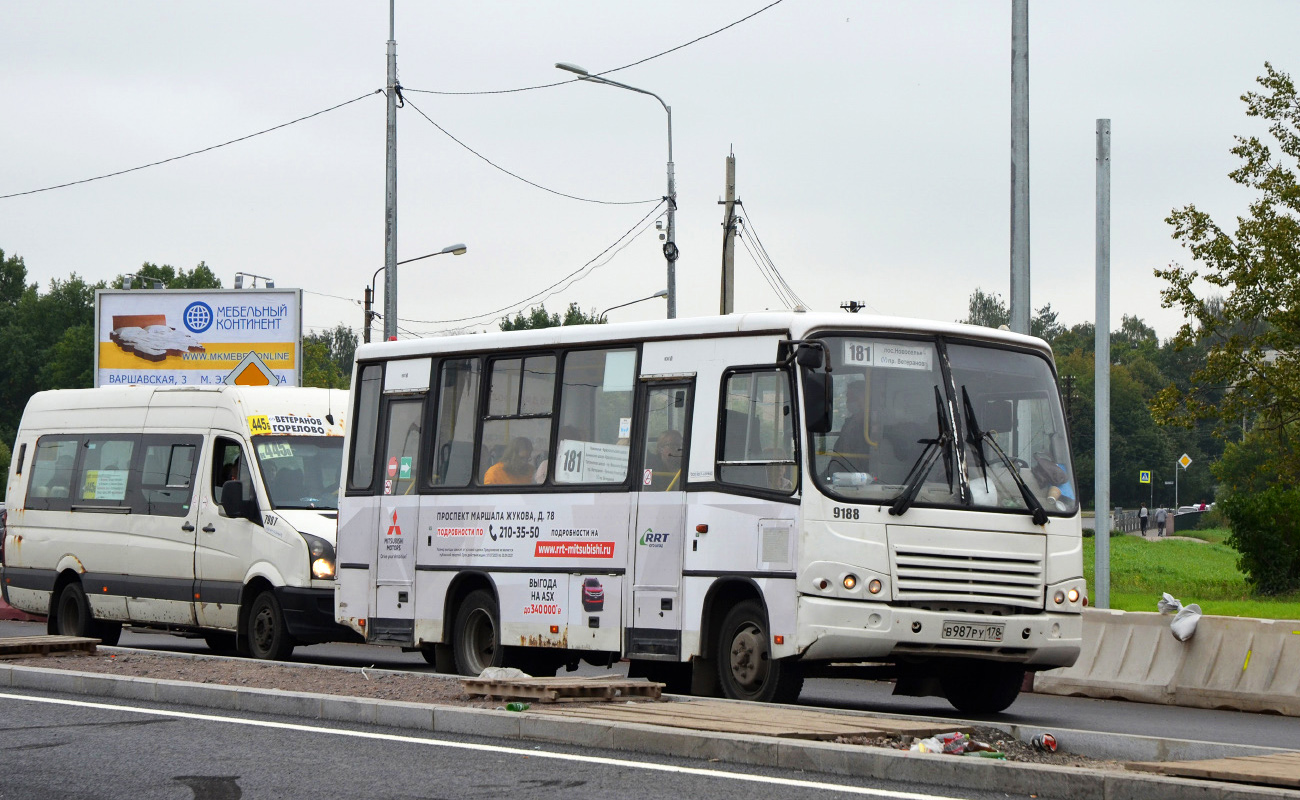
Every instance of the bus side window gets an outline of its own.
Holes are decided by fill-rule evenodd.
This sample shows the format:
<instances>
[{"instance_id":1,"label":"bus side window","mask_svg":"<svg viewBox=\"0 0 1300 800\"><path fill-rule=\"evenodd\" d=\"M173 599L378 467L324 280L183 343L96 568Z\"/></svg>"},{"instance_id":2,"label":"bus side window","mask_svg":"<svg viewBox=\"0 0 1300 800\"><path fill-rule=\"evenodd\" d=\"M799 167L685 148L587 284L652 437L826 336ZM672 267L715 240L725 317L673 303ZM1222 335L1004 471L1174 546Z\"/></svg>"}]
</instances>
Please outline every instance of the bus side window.
<instances>
[{"instance_id":1,"label":"bus side window","mask_svg":"<svg viewBox=\"0 0 1300 800\"><path fill-rule=\"evenodd\" d=\"M75 461L79 447L79 440L74 437L54 437L44 436L38 440L34 454L25 508L35 510L69 510L71 502L71 490Z\"/></svg>"},{"instance_id":2,"label":"bus side window","mask_svg":"<svg viewBox=\"0 0 1300 800\"><path fill-rule=\"evenodd\" d=\"M553 354L495 360L491 366L488 413L484 421L479 465L480 485L524 485L536 483L539 469L549 447L554 400L556 358Z\"/></svg>"},{"instance_id":3,"label":"bus side window","mask_svg":"<svg viewBox=\"0 0 1300 800\"><path fill-rule=\"evenodd\" d=\"M144 443L144 456L139 475L132 477L139 494L138 513L155 515L186 516L190 511L201 438L197 436L146 435Z\"/></svg>"},{"instance_id":4,"label":"bus side window","mask_svg":"<svg viewBox=\"0 0 1300 800\"><path fill-rule=\"evenodd\" d=\"M792 406L789 375L785 370L769 370L734 372L726 377L721 413L722 429L719 436L718 478L720 482L786 494L793 493L798 481L794 436L795 417Z\"/></svg>"},{"instance_id":5,"label":"bus side window","mask_svg":"<svg viewBox=\"0 0 1300 800\"><path fill-rule=\"evenodd\" d=\"M476 358L444 361L440 367L440 378L438 383L437 416L433 457L434 461L429 480L432 486L463 487L469 485L473 471L475 426L479 393L480 361Z\"/></svg>"},{"instance_id":6,"label":"bus side window","mask_svg":"<svg viewBox=\"0 0 1300 800\"><path fill-rule=\"evenodd\" d=\"M352 449L349 472L348 488L354 490L367 490L373 488L382 372L382 365L372 364L364 367L357 382L357 406L354 418L355 432L352 438Z\"/></svg>"},{"instance_id":7,"label":"bus side window","mask_svg":"<svg viewBox=\"0 0 1300 800\"><path fill-rule=\"evenodd\" d=\"M635 349L571 351L565 358L561 390L560 425L555 456L550 459L549 472L556 484L616 484L625 482L629 458L631 423L633 412L636 354ZM542 479L548 468L544 464Z\"/></svg>"}]
</instances>

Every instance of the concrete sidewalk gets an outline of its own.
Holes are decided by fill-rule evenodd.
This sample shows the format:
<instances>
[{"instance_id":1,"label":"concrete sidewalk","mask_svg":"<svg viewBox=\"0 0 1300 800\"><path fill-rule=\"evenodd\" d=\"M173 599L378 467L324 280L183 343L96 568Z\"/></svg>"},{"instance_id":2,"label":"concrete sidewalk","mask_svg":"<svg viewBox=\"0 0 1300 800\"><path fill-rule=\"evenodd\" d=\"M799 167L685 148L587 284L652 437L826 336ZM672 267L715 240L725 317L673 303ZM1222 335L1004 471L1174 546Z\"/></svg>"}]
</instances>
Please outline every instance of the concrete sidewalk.
<instances>
[{"instance_id":1,"label":"concrete sidewalk","mask_svg":"<svg viewBox=\"0 0 1300 800\"><path fill-rule=\"evenodd\" d=\"M718 734L620 722L557 718L544 714L510 712L127 677L0 664L0 687L87 695L101 698L176 704L315 720L369 724L426 732L481 736L592 747L651 755L714 760L727 764L789 768L849 777L868 777L936 786L1085 800L1160 800L1192 797L1213 800L1300 799L1300 791L1121 772L932 755L823 742L744 735ZM1212 743L1174 743L1143 737L1122 737L1126 759L1141 760L1205 757L1269 752L1268 748L1216 748ZM1088 736L1117 741L1114 735L1054 730L1063 747L1082 745ZM1019 737L1033 734L1010 726L998 726Z\"/></svg>"}]
</instances>

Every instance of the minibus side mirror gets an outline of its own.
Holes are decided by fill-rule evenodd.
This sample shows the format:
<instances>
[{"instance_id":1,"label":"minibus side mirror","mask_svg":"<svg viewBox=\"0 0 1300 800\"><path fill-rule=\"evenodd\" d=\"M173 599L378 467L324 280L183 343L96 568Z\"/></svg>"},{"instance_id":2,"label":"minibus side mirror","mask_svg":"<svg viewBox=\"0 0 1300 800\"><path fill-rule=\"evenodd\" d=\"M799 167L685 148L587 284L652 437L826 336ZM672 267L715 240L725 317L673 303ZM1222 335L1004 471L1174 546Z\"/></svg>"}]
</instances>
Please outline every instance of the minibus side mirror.
<instances>
[{"instance_id":1,"label":"minibus side mirror","mask_svg":"<svg viewBox=\"0 0 1300 800\"><path fill-rule=\"evenodd\" d=\"M821 347L805 346L798 347L795 358L798 364L805 369L814 370L821 369L823 362L823 352Z\"/></svg>"},{"instance_id":2,"label":"minibus side mirror","mask_svg":"<svg viewBox=\"0 0 1300 800\"><path fill-rule=\"evenodd\" d=\"M810 434L825 434L831 432L832 403L833 393L833 379L831 373L810 368L802 370L805 407L805 421Z\"/></svg>"},{"instance_id":3,"label":"minibus side mirror","mask_svg":"<svg viewBox=\"0 0 1300 800\"><path fill-rule=\"evenodd\" d=\"M239 518L243 516L241 512L243 506L242 495L243 491L242 482L238 480L228 480L221 486L220 505L227 517L233 519Z\"/></svg>"}]
</instances>

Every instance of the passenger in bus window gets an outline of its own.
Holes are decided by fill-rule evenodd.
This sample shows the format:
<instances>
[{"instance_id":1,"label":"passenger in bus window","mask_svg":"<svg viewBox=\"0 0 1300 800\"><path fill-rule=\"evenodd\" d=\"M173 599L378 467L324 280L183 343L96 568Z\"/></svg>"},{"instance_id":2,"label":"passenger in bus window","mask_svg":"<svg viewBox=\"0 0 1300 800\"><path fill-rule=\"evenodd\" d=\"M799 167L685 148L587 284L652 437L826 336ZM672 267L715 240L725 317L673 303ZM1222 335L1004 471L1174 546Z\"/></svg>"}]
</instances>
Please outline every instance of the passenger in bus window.
<instances>
[{"instance_id":1,"label":"passenger in bus window","mask_svg":"<svg viewBox=\"0 0 1300 800\"><path fill-rule=\"evenodd\" d=\"M662 432L657 439L654 452L648 454L647 465L653 472L651 488L655 490L669 490L673 488L680 488L679 474L681 469L683 435L678 431L670 428Z\"/></svg>"},{"instance_id":2,"label":"passenger in bus window","mask_svg":"<svg viewBox=\"0 0 1300 800\"><path fill-rule=\"evenodd\" d=\"M862 456L855 460L855 466L861 471L866 471L866 456L869 447L874 447L875 443L868 438L867 429L868 420L866 404L866 380L860 380L848 384L846 388L846 411L850 415L840 430L834 450L843 455Z\"/></svg>"},{"instance_id":3,"label":"passenger in bus window","mask_svg":"<svg viewBox=\"0 0 1300 800\"><path fill-rule=\"evenodd\" d=\"M530 440L525 437L517 437L510 442L503 454L502 459L487 470L483 481L484 485L509 485L532 484L534 469L532 461L533 448Z\"/></svg>"}]
</instances>

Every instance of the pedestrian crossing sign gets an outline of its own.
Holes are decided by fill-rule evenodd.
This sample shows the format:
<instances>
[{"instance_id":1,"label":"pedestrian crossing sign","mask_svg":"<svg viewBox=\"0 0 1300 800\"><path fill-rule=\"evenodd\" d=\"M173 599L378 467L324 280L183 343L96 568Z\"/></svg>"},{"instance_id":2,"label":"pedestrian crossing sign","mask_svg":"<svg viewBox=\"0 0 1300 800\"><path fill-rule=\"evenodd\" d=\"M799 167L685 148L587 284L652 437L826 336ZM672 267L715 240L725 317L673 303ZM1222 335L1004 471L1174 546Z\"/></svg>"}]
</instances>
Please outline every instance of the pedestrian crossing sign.
<instances>
[{"instance_id":1,"label":"pedestrian crossing sign","mask_svg":"<svg viewBox=\"0 0 1300 800\"><path fill-rule=\"evenodd\" d=\"M1142 470L1139 474L1139 479L1140 483L1145 484L1151 484L1151 470Z\"/></svg>"}]
</instances>

